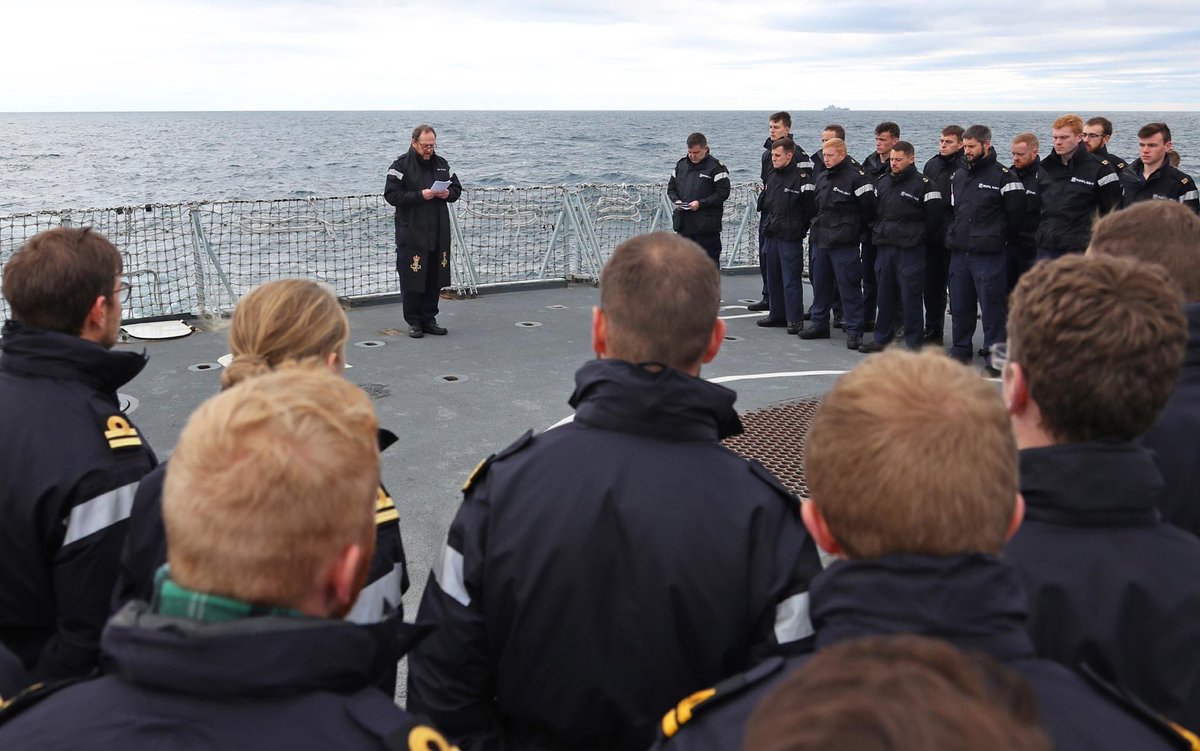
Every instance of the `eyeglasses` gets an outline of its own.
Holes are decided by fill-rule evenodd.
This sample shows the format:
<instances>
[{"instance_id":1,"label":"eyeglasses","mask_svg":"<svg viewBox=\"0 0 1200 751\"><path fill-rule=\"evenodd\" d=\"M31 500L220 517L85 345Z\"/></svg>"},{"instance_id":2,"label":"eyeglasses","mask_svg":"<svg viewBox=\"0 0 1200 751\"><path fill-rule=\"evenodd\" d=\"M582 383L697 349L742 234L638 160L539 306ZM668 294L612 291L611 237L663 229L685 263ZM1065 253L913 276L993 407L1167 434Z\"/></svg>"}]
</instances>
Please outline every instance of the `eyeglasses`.
<instances>
[{"instance_id":1,"label":"eyeglasses","mask_svg":"<svg viewBox=\"0 0 1200 751\"><path fill-rule=\"evenodd\" d=\"M1082 137L1087 140L1099 140L1103 138L1104 134L1083 133Z\"/></svg>"},{"instance_id":2,"label":"eyeglasses","mask_svg":"<svg viewBox=\"0 0 1200 751\"><path fill-rule=\"evenodd\" d=\"M106 298L115 295L119 295L119 301L123 304L129 302L131 294L132 284L123 280L120 283L117 289L105 293Z\"/></svg>"}]
</instances>

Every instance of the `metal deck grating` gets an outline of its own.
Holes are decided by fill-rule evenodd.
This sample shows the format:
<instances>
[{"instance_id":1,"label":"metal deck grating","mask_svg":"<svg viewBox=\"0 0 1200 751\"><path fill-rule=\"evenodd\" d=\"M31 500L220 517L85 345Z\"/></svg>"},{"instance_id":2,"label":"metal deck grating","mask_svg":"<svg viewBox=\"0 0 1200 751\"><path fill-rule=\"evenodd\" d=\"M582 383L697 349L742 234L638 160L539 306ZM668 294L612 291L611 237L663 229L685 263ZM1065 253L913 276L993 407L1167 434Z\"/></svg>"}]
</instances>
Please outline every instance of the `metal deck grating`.
<instances>
[{"instance_id":1,"label":"metal deck grating","mask_svg":"<svg viewBox=\"0 0 1200 751\"><path fill-rule=\"evenodd\" d=\"M757 460L765 466L792 492L805 499L809 497L802 456L803 444L820 403L820 399L803 399L747 412L740 415L746 432L723 440L725 445L740 456Z\"/></svg>"}]
</instances>

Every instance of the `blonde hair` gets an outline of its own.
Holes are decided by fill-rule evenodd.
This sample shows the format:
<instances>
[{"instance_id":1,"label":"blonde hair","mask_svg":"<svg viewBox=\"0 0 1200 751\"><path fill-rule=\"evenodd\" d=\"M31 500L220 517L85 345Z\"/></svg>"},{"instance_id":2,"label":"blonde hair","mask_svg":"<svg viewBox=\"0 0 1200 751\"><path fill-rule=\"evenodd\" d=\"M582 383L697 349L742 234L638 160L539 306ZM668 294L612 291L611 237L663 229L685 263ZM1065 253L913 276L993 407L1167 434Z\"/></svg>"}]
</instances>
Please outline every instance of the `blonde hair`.
<instances>
[{"instance_id":1,"label":"blonde hair","mask_svg":"<svg viewBox=\"0 0 1200 751\"><path fill-rule=\"evenodd\" d=\"M320 571L349 544L362 544L368 560L373 550L374 504L380 479L376 417L369 398L359 388L326 370L286 365L279 370L238 384L205 401L189 420L173 453L164 486L163 511L172 577L184 587L258 604L293 606L308 594Z\"/></svg>"},{"instance_id":2,"label":"blonde hair","mask_svg":"<svg viewBox=\"0 0 1200 751\"><path fill-rule=\"evenodd\" d=\"M961 365L936 352L913 353L891 350L871 357L840 378L819 407L805 446L805 468L812 496L834 537L850 558L874 558L893 553L944 555L977 552L999 553L1007 536L1017 493L1017 454L1005 407L995 388Z\"/></svg>"},{"instance_id":3,"label":"blonde hair","mask_svg":"<svg viewBox=\"0 0 1200 751\"><path fill-rule=\"evenodd\" d=\"M828 148L833 148L843 154L847 154L847 149L845 141L840 138L832 138L822 143L822 151Z\"/></svg>"},{"instance_id":4,"label":"blonde hair","mask_svg":"<svg viewBox=\"0 0 1200 751\"><path fill-rule=\"evenodd\" d=\"M1084 123L1080 116L1073 114L1067 114L1059 117L1053 122L1052 129L1058 129L1067 128L1073 131L1077 135L1082 134Z\"/></svg>"},{"instance_id":5,"label":"blonde hair","mask_svg":"<svg viewBox=\"0 0 1200 751\"><path fill-rule=\"evenodd\" d=\"M341 360L349 333L349 321L332 288L323 283L305 279L284 279L267 283L254 289L241 300L233 314L228 337L234 360L221 374L222 387L227 388L246 379L275 369L282 363L292 361L323 365L330 354L336 353Z\"/></svg>"}]
</instances>

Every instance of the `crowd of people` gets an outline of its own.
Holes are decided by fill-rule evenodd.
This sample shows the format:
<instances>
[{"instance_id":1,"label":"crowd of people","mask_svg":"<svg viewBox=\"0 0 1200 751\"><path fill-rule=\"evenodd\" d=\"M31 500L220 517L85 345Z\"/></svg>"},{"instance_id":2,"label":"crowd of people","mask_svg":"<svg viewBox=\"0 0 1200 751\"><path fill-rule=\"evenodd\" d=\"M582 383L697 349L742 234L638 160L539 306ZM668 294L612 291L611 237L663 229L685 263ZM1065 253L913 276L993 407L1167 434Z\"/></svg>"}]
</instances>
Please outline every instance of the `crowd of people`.
<instances>
[{"instance_id":1,"label":"crowd of people","mask_svg":"<svg viewBox=\"0 0 1200 751\"><path fill-rule=\"evenodd\" d=\"M977 318L982 317L984 368L996 376L991 346L1004 341L1008 298L1022 274L1037 260L1085 250L1095 218L1136 203L1155 199L1177 201L1200 214L1200 195L1192 178L1177 169L1169 127L1159 121L1138 130L1139 157L1129 163L1106 150L1114 131L1108 118L1062 115L1051 124L1051 153L1042 159L1038 136L1026 131L1011 138L1011 166L1003 166L987 125L943 127L937 151L918 172L916 150L893 121L875 127L875 150L859 163L848 155L844 126L830 123L821 133L821 146L811 157L795 142L789 112L771 114L761 170L760 266L763 276L762 299L749 308L768 312L757 325L782 328L805 339L829 339L832 328L845 328L847 348L872 354L900 338L912 350L927 344L944 345L947 290L952 324L950 356L971 363ZM677 164L668 192L676 206L675 229L719 258L721 205L729 194L727 169L708 152L705 135L694 132L688 139L688 155ZM807 235L813 301L806 311L804 304L804 240Z\"/></svg>"},{"instance_id":2,"label":"crowd of people","mask_svg":"<svg viewBox=\"0 0 1200 751\"><path fill-rule=\"evenodd\" d=\"M1019 175L997 165L985 128L943 134L952 148L961 135L969 164L946 151L950 199L915 169L913 148L883 126L874 160L848 161L842 136L830 133L815 183L801 151L773 115L762 233L772 323L804 316L795 269L807 232L817 288L807 329L819 333L840 302L849 338L865 332L865 312L878 305L875 333L903 326L906 344L869 356L832 386L801 447L812 498L800 501L763 467L719 443L743 430L732 390L699 377L725 341L710 219L728 172L693 138L682 177L671 184L681 208L677 232L635 236L617 247L603 270L590 333L596 356L576 372L573 421L516 439L473 470L412 623L402 619L408 573L395 504L381 484L381 451L396 438L380 428L369 397L343 377L349 323L331 289L305 279L269 282L244 297L229 324L233 360L217 393L189 418L169 462L159 464L147 439L121 409L115 392L146 365L145 355L115 349L126 291L120 251L90 228L56 228L33 237L5 264L1 289L11 311L0 349L0 639L0 748L349 748L589 750L694 749L1200 749L1200 497L1200 217L1183 201L1137 201L1088 225L1082 248L1066 228L1046 235L1018 275L988 354L1001 388L935 347L918 350L911 308L924 304L917 256L934 257L930 229L948 221L952 309L962 310L953 279L1002 279L1012 238L979 229L962 207L1032 200ZM1056 167L1076 176L1108 160L1056 147L1073 122L1055 128ZM863 269L869 216L880 301L869 304L855 269ZM433 333L424 275L404 307L422 333ZM432 185L440 169L418 128L412 152ZM408 655L406 709L393 702L398 660ZM396 203L457 198L453 184ZM412 254L413 266L436 267L437 244ZM958 236L993 243L977 253L956 245ZM990 193L965 199L962 189L996 182ZM1064 187L1040 176L1042 198ZM1041 229L1061 220L1043 210Z\"/></svg>"}]
</instances>

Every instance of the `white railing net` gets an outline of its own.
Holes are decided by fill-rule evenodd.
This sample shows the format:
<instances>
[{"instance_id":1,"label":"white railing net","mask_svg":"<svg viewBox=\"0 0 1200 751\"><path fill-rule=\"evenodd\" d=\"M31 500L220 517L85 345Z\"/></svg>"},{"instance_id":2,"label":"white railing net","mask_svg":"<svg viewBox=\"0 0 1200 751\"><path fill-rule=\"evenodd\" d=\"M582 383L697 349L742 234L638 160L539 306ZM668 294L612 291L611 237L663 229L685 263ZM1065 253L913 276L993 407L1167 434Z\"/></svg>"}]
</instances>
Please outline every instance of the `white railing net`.
<instances>
[{"instance_id":1,"label":"white railing net","mask_svg":"<svg viewBox=\"0 0 1200 751\"><path fill-rule=\"evenodd\" d=\"M26 240L41 231L58 226L95 226L123 252L125 273L133 288L123 316L129 320L174 316L203 316L229 313L243 294L263 282L286 277L307 277L330 283L340 296L351 300L399 293L394 250L393 208L378 195L277 200L203 202L37 212L0 215L0 268ZM481 287L542 280L593 280L617 244L638 233L672 228L664 185L586 185L518 188L468 188L452 209L452 287L461 294L473 294ZM758 185L735 185L724 215L722 267L757 266L757 216L754 209ZM9 317L7 303L0 298L0 316Z\"/></svg>"}]
</instances>

